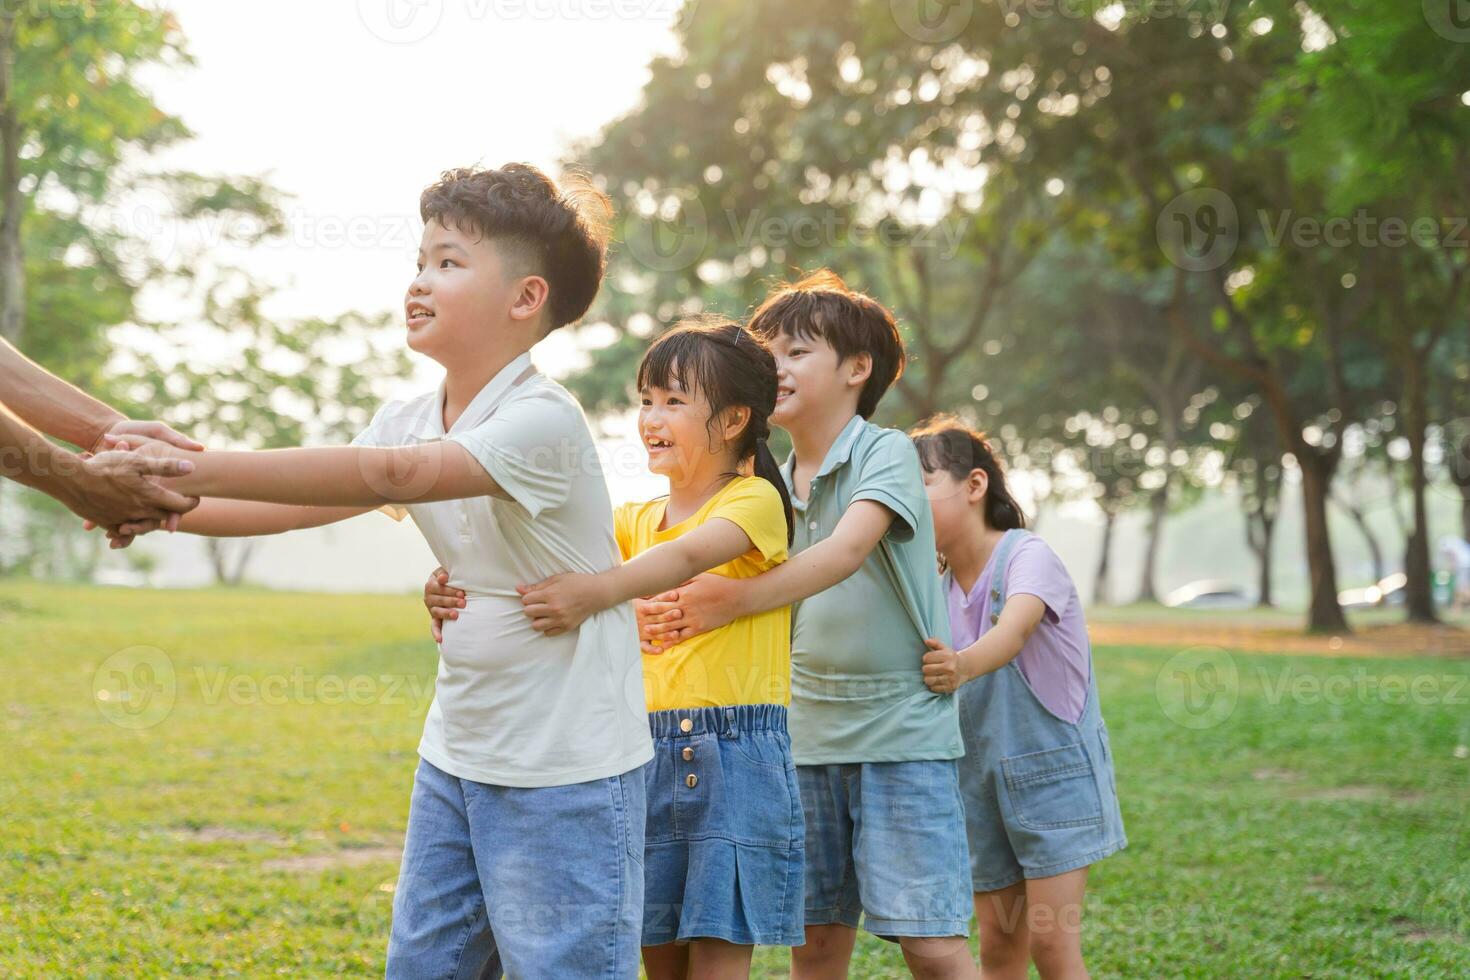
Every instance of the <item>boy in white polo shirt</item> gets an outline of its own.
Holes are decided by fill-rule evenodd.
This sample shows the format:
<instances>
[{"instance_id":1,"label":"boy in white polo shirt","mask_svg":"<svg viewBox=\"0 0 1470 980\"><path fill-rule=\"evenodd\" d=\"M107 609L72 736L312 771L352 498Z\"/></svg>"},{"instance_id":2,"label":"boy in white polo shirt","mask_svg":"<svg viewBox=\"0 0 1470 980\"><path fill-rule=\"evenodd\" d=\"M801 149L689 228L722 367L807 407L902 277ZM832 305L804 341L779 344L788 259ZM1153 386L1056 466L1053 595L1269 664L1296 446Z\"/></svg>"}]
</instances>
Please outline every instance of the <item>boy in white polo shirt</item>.
<instances>
[{"instance_id":1,"label":"boy in white polo shirt","mask_svg":"<svg viewBox=\"0 0 1470 980\"><path fill-rule=\"evenodd\" d=\"M388 953L388 977L635 977L642 911L645 800L640 767L651 758L636 627L630 605L612 606L569 633L549 637L531 629L515 586L570 569L594 574L619 563L609 495L585 416L570 393L534 370L527 350L551 330L581 318L597 293L605 262L607 199L588 186L569 194L529 165L511 164L497 170L448 172L420 197L424 231L417 274L406 295L407 344L442 364L447 373L437 392L383 406L352 447L188 454L196 469L176 489L205 498L179 529L205 535L256 535L331 523L376 507L413 519L467 601L458 619L443 630L435 697L425 721ZM147 444L144 453L186 455L160 444Z\"/></svg>"}]
</instances>

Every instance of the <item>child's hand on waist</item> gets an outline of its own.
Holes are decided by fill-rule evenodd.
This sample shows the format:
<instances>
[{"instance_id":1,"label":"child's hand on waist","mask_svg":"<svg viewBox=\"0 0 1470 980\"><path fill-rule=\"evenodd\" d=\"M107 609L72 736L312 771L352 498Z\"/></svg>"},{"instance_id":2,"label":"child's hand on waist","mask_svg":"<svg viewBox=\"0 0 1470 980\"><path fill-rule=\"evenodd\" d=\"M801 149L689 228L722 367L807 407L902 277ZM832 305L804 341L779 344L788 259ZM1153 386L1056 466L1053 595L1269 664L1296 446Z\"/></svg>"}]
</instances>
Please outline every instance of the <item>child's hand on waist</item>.
<instances>
[{"instance_id":1,"label":"child's hand on waist","mask_svg":"<svg viewBox=\"0 0 1470 980\"><path fill-rule=\"evenodd\" d=\"M948 694L956 692L962 685L972 678L969 673L967 664L961 655L941 640L932 637L925 640L927 650L922 659L922 669L924 682L931 691Z\"/></svg>"},{"instance_id":2,"label":"child's hand on waist","mask_svg":"<svg viewBox=\"0 0 1470 980\"><path fill-rule=\"evenodd\" d=\"M740 584L735 580L711 573L702 573L673 591L658 596L646 603L640 613L640 636L645 644L645 652L662 652L680 641L724 626L741 615L738 603ZM662 650L648 651L647 645L662 644Z\"/></svg>"},{"instance_id":3,"label":"child's hand on waist","mask_svg":"<svg viewBox=\"0 0 1470 980\"><path fill-rule=\"evenodd\" d=\"M447 571L441 566L433 572L426 583L424 590L424 603L431 616L431 633L436 643L443 643L442 622L446 620L457 620L458 610L465 606L465 592L449 586Z\"/></svg>"},{"instance_id":4,"label":"child's hand on waist","mask_svg":"<svg viewBox=\"0 0 1470 980\"><path fill-rule=\"evenodd\" d=\"M612 605L598 576L581 573L563 573L529 586L517 585L517 591L521 596L524 611L531 620L533 629L548 636L556 636L577 627L590 616Z\"/></svg>"}]
</instances>

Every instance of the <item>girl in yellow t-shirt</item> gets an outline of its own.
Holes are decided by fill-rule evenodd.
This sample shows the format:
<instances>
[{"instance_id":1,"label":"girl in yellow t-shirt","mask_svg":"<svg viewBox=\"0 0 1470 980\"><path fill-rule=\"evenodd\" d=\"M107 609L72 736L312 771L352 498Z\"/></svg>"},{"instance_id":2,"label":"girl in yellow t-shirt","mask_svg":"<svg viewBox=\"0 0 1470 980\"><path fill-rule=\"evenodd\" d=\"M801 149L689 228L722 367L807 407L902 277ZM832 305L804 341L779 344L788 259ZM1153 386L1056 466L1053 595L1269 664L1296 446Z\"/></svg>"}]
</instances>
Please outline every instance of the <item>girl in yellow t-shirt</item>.
<instances>
[{"instance_id":1,"label":"girl in yellow t-shirt","mask_svg":"<svg viewBox=\"0 0 1470 980\"><path fill-rule=\"evenodd\" d=\"M647 814L643 955L649 979L748 975L753 945L797 945L803 942L804 827L786 721L790 679L790 608L785 607L734 621L642 660L655 757L645 767ZM639 426L652 470L669 478L669 495L616 510L616 533L625 564L600 574L562 574L521 590L525 610L538 631L553 633L574 628L589 615L613 605L676 587L702 571L746 579L785 561L793 527L790 495L766 443L777 392L776 360L764 342L739 324L721 318L682 322L651 345L638 370Z\"/></svg>"}]
</instances>

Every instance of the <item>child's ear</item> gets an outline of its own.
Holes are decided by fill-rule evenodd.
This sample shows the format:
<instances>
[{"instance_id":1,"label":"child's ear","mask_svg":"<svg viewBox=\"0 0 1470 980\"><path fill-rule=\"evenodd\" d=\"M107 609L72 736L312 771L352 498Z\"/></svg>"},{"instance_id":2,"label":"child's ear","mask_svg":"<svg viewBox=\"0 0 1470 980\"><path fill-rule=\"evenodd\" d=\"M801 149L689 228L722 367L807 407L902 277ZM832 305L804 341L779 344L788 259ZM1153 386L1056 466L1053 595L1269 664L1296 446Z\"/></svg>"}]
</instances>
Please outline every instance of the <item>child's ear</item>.
<instances>
[{"instance_id":1,"label":"child's ear","mask_svg":"<svg viewBox=\"0 0 1470 980\"><path fill-rule=\"evenodd\" d=\"M968 495L971 503L977 503L988 494L988 474L982 469L977 468L969 473L968 484Z\"/></svg>"},{"instance_id":2,"label":"child's ear","mask_svg":"<svg viewBox=\"0 0 1470 980\"><path fill-rule=\"evenodd\" d=\"M515 320L526 320L535 318L545 309L549 294L549 285L542 276L532 275L521 279L512 298L510 317Z\"/></svg>"},{"instance_id":3,"label":"child's ear","mask_svg":"<svg viewBox=\"0 0 1470 980\"><path fill-rule=\"evenodd\" d=\"M849 358L850 365L847 383L855 387L865 384L872 372L873 363L871 354L867 352L861 352Z\"/></svg>"},{"instance_id":4,"label":"child's ear","mask_svg":"<svg viewBox=\"0 0 1470 980\"><path fill-rule=\"evenodd\" d=\"M729 442L734 440L750 420L751 410L748 406L734 406L726 411L724 430L724 441Z\"/></svg>"}]
</instances>

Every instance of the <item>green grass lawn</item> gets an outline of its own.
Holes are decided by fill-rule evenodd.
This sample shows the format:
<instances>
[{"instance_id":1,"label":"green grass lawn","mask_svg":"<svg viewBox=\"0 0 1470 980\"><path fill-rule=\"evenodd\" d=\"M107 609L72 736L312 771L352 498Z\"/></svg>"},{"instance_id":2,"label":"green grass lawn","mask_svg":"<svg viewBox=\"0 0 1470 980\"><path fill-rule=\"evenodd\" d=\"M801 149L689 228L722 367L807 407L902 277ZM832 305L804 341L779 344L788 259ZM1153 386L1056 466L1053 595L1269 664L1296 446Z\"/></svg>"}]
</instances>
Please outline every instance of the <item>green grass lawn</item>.
<instances>
[{"instance_id":1,"label":"green grass lawn","mask_svg":"<svg viewBox=\"0 0 1470 980\"><path fill-rule=\"evenodd\" d=\"M142 591L0 582L0 826L0 977L307 976L380 974L418 738L435 660L420 606L413 597L321 596L245 591ZM1115 751L1130 848L1093 868L1084 946L1094 975L1121 977L1465 977L1470 968L1470 661L1452 659L1333 659L1113 647L1096 651L1103 703ZM905 976L896 948L864 935L852 976ZM757 974L785 975L785 951L761 950Z\"/></svg>"}]
</instances>

